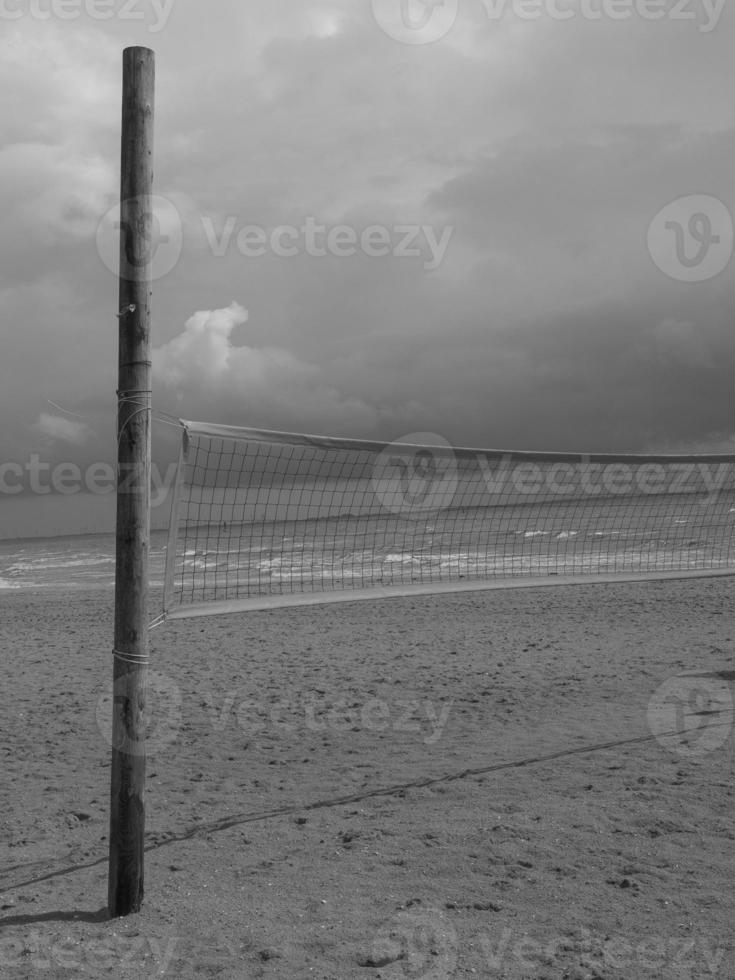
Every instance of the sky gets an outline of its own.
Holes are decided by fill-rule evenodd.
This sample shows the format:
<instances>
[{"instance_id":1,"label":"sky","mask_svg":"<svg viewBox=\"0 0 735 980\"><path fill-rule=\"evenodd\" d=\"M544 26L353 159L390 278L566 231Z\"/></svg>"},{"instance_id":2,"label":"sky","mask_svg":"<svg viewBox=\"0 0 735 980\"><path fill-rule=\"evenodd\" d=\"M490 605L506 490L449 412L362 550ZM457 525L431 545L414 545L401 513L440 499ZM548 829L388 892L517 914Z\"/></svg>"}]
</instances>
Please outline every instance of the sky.
<instances>
[{"instance_id":1,"label":"sky","mask_svg":"<svg viewBox=\"0 0 735 980\"><path fill-rule=\"evenodd\" d=\"M0 537L112 529L117 365L117 236L122 49L133 44L156 51L155 180L157 241L153 269L153 401L160 416L393 441L426 432L457 446L573 452L733 452L735 136L732 76L735 11L716 0L183 0L0 0L0 479ZM164 489L177 452L178 430L161 419L154 422L154 464ZM167 520L164 491L153 522Z\"/></svg>"}]
</instances>

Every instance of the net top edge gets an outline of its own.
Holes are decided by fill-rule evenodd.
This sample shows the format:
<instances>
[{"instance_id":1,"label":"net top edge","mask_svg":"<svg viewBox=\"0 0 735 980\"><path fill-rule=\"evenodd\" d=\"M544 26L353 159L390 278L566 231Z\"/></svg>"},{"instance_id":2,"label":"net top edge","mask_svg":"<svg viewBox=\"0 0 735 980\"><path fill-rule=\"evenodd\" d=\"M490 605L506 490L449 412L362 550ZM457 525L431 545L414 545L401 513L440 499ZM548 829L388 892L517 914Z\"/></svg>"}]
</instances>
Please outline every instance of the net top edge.
<instances>
[{"instance_id":1,"label":"net top edge","mask_svg":"<svg viewBox=\"0 0 735 980\"><path fill-rule=\"evenodd\" d=\"M581 460L590 462L681 463L723 463L735 464L735 454L715 453L689 454L611 453L583 452L549 452L432 445L338 437L244 427L180 419L181 424L188 434L275 445L308 446L319 448L350 449L358 451L381 453L388 447L409 451L430 450L436 456L449 455L475 458L479 455L503 458L512 458L529 461L576 462Z\"/></svg>"}]
</instances>

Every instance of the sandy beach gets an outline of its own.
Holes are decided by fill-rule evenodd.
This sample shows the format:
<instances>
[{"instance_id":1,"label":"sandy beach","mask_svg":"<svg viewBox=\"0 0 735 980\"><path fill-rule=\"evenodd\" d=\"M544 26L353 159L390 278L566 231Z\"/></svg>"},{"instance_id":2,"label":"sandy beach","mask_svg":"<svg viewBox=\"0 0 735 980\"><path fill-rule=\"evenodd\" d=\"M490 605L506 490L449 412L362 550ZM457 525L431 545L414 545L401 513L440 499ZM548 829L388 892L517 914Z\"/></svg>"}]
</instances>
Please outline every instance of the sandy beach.
<instances>
[{"instance_id":1,"label":"sandy beach","mask_svg":"<svg viewBox=\"0 0 735 980\"><path fill-rule=\"evenodd\" d=\"M145 903L140 914L110 922L106 917L112 592L6 592L0 598L4 682L0 696L2 838L0 842L0 975L15 978L121 977L436 980L483 977L583 980L735 977L735 793L732 715L735 669L732 578L527 589L275 610L170 623L152 632Z\"/></svg>"}]
</instances>

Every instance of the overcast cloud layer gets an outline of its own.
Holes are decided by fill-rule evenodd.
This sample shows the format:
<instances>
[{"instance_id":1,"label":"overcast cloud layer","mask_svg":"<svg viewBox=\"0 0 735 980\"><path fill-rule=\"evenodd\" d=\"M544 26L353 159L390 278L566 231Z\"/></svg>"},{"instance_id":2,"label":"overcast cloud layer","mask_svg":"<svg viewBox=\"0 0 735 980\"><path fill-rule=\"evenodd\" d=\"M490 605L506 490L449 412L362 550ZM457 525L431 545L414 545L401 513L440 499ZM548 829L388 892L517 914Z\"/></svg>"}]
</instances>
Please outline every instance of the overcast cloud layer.
<instances>
[{"instance_id":1,"label":"overcast cloud layer","mask_svg":"<svg viewBox=\"0 0 735 980\"><path fill-rule=\"evenodd\" d=\"M582 451L735 451L732 220L735 209L735 137L732 89L735 12L714 0L540 1L446 0L435 9L417 0L237 0L116 3L108 20L92 0L61 6L51 0L0 3L0 285L2 461L90 464L114 459L117 284L107 214L119 195L121 50L132 43L153 47L157 56L156 186L162 235L154 291L154 406L159 412L226 423L390 440L428 431L455 444L505 448ZM175 452L176 431L158 425L155 446L162 466ZM12 531L11 498L3 493L0 536Z\"/></svg>"}]
</instances>

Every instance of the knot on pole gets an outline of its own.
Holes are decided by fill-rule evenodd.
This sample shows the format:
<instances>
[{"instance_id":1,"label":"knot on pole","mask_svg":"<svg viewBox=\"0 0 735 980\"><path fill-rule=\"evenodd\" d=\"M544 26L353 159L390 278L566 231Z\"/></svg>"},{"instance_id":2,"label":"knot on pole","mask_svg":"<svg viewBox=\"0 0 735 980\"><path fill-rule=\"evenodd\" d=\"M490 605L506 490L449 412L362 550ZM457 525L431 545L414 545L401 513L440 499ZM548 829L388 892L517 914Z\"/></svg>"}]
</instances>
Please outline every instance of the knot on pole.
<instances>
[{"instance_id":1,"label":"knot on pole","mask_svg":"<svg viewBox=\"0 0 735 980\"><path fill-rule=\"evenodd\" d=\"M136 305L131 303L125 307L116 315L118 319L122 319L125 316L134 313L137 309Z\"/></svg>"}]
</instances>

